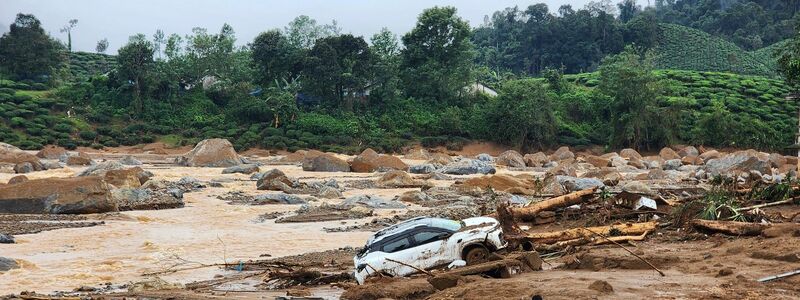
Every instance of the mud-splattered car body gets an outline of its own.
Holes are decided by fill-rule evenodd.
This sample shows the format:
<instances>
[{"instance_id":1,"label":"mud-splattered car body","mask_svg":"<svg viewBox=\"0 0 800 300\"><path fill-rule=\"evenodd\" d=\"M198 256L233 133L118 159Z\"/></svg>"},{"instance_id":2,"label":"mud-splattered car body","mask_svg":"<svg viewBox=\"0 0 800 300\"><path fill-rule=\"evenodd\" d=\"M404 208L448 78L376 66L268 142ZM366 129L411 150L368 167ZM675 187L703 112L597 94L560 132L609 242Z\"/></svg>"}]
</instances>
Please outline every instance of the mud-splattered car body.
<instances>
[{"instance_id":1,"label":"mud-splattered car body","mask_svg":"<svg viewBox=\"0 0 800 300\"><path fill-rule=\"evenodd\" d=\"M486 217L469 218L461 221L457 221L438 218L421 217L408 220L379 231L372 236L362 250L354 257L355 271L354 275L360 285L365 279L378 273L396 277L405 276L418 272L415 268L422 269L429 269L449 264L454 261L459 260L471 261L466 256L475 256L504 248L507 244L502 238L502 230L497 220Z\"/></svg>"}]
</instances>

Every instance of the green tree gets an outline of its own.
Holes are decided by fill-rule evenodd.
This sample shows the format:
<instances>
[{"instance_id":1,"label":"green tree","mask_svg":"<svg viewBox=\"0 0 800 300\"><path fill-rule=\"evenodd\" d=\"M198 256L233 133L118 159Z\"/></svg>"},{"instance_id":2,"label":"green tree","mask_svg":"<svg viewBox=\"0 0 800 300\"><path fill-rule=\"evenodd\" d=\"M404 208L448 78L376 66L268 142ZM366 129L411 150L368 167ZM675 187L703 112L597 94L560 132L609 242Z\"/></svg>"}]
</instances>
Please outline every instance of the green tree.
<instances>
[{"instance_id":1,"label":"green tree","mask_svg":"<svg viewBox=\"0 0 800 300\"><path fill-rule=\"evenodd\" d=\"M611 114L610 118L611 135L609 139L610 146L617 148L629 147L640 149L650 146L659 146L669 142L669 136L665 136L669 129L662 124L657 102L663 91L661 82L653 73L652 58L651 54L641 55L631 47L627 47L622 53L606 58L600 68L600 80L599 91L611 98L610 107Z\"/></svg>"},{"instance_id":2,"label":"green tree","mask_svg":"<svg viewBox=\"0 0 800 300\"><path fill-rule=\"evenodd\" d=\"M153 44L155 53L157 53L159 59L161 59L162 46L166 43L166 38L164 33L161 29L157 29L153 36Z\"/></svg>"},{"instance_id":3,"label":"green tree","mask_svg":"<svg viewBox=\"0 0 800 300\"><path fill-rule=\"evenodd\" d=\"M33 79L40 76L48 75L63 62L64 58L62 45L47 35L42 28L40 22L35 16L28 14L17 14L15 22L10 26L10 30L0 37L0 67L17 79Z\"/></svg>"},{"instance_id":4,"label":"green tree","mask_svg":"<svg viewBox=\"0 0 800 300\"><path fill-rule=\"evenodd\" d=\"M400 52L396 35L386 28L382 28L380 32L375 34L371 39L371 44L370 49L373 55L373 76L370 94L370 101L380 101L380 103L387 103L392 101L399 96L399 90L400 80L399 76L400 64Z\"/></svg>"},{"instance_id":5,"label":"green tree","mask_svg":"<svg viewBox=\"0 0 800 300\"><path fill-rule=\"evenodd\" d=\"M524 150L533 149L541 149L552 144L555 140L556 122L551 96L541 81L532 79L510 81L503 85L498 97L492 105L488 113L487 124L489 138L498 142L518 147Z\"/></svg>"},{"instance_id":6,"label":"green tree","mask_svg":"<svg viewBox=\"0 0 800 300\"><path fill-rule=\"evenodd\" d=\"M69 20L68 24L61 28L59 32L64 33L66 32L68 35L68 51L72 52L72 48L71 31L77 26L78 20L76 19L73 19Z\"/></svg>"},{"instance_id":7,"label":"green tree","mask_svg":"<svg viewBox=\"0 0 800 300\"><path fill-rule=\"evenodd\" d=\"M635 0L625 0L617 4L619 11L619 19L624 23L626 23L633 19L635 16L641 12L641 6L637 5Z\"/></svg>"},{"instance_id":8,"label":"green tree","mask_svg":"<svg viewBox=\"0 0 800 300\"><path fill-rule=\"evenodd\" d=\"M129 42L119 50L117 56L119 77L131 83L133 90L133 100L131 104L135 114L141 115L143 108L142 90L145 83L153 69L155 64L153 59L154 51L152 43L141 34L130 38Z\"/></svg>"},{"instance_id":9,"label":"green tree","mask_svg":"<svg viewBox=\"0 0 800 300\"><path fill-rule=\"evenodd\" d=\"M778 49L779 53L778 64L778 70L784 78L787 84L793 88L795 92L800 92L800 24L797 28L798 34L785 45L782 49Z\"/></svg>"},{"instance_id":10,"label":"green tree","mask_svg":"<svg viewBox=\"0 0 800 300\"><path fill-rule=\"evenodd\" d=\"M104 39L98 41L96 47L96 52L99 53L104 53L107 51L109 44L108 45L108 41L106 38L102 38Z\"/></svg>"},{"instance_id":11,"label":"green tree","mask_svg":"<svg viewBox=\"0 0 800 300\"><path fill-rule=\"evenodd\" d=\"M402 55L403 82L408 95L416 98L433 100L439 102L451 101L473 80L474 76L472 68L474 55L472 44L469 39L471 32L468 24L456 14L457 10L453 7L435 7L426 10L419 16L416 26L402 38L405 48Z\"/></svg>"},{"instance_id":12,"label":"green tree","mask_svg":"<svg viewBox=\"0 0 800 300\"><path fill-rule=\"evenodd\" d=\"M354 100L363 96L371 75L371 55L369 47L362 37L355 37L349 34L335 36L319 39L309 52L306 62L305 74L308 80L304 84L313 95L320 97L329 102L335 101L336 105L347 110L352 110Z\"/></svg>"},{"instance_id":13,"label":"green tree","mask_svg":"<svg viewBox=\"0 0 800 300\"><path fill-rule=\"evenodd\" d=\"M327 37L338 35L341 30L338 26L335 20L331 24L325 25L318 25L316 20L305 15L300 15L288 24L284 29L285 34L287 37L290 44L295 47L303 49L310 49L314 44L316 40Z\"/></svg>"},{"instance_id":14,"label":"green tree","mask_svg":"<svg viewBox=\"0 0 800 300\"><path fill-rule=\"evenodd\" d=\"M292 79L299 75L300 60L302 56L302 50L291 45L288 39L278 30L271 30L258 35L250 46L250 50L258 79L262 84L274 84L276 80L288 79Z\"/></svg>"}]
</instances>

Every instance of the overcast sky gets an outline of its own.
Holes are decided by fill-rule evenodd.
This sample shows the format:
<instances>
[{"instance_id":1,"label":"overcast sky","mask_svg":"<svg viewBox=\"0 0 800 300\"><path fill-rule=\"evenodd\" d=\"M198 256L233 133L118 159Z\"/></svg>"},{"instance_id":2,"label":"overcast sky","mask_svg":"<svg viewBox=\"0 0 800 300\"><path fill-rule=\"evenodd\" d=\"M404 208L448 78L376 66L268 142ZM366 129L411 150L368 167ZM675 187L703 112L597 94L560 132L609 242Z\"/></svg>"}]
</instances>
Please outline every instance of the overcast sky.
<instances>
[{"instance_id":1,"label":"overcast sky","mask_svg":"<svg viewBox=\"0 0 800 300\"><path fill-rule=\"evenodd\" d=\"M569 4L576 8L582 7L590 0L536 0L530 1L508 0L354 0L285 0L281 1L231 0L126 0L0 0L0 32L6 32L18 12L31 13L40 19L46 31L56 38L66 41L66 34L58 31L71 19L79 19L78 25L73 31L73 51L93 51L98 40L106 37L109 41L109 53L114 53L132 34L143 33L150 37L158 29L162 29L166 34L177 33L182 35L190 33L193 27L206 27L211 32L217 32L224 22L231 24L235 30L239 45L249 43L258 33L275 28L282 28L298 15L307 15L322 23L329 23L335 19L344 32L368 38L384 26L400 36L412 28L419 13L426 8L436 6L457 6L459 15L466 19L473 27L482 24L484 16L504 8L517 5L523 8L535 3L546 3L553 12L562 4ZM647 4L646 0L638 1Z\"/></svg>"}]
</instances>

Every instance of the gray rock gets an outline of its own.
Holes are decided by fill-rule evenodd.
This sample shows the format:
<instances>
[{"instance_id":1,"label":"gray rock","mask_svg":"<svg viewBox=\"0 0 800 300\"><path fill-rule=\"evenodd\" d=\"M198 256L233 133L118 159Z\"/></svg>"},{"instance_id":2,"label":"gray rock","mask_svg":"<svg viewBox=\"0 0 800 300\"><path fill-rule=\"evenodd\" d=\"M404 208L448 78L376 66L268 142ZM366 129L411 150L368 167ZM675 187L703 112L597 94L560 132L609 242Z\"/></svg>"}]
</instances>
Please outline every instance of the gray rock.
<instances>
[{"instance_id":1,"label":"gray rock","mask_svg":"<svg viewBox=\"0 0 800 300\"><path fill-rule=\"evenodd\" d=\"M308 202L304 199L299 197L299 196L282 193L277 194L264 194L256 196L254 200L256 204L307 204Z\"/></svg>"},{"instance_id":2,"label":"gray rock","mask_svg":"<svg viewBox=\"0 0 800 300\"><path fill-rule=\"evenodd\" d=\"M340 204L339 203L338 207L346 209L350 209L354 207L359 206L370 208L381 209L399 209L406 208L406 205L398 201L388 200L376 196L362 195L354 196L348 198Z\"/></svg>"},{"instance_id":3,"label":"gray rock","mask_svg":"<svg viewBox=\"0 0 800 300\"><path fill-rule=\"evenodd\" d=\"M570 176L557 176L556 180L570 192L593 188L596 187L600 188L606 185L600 180L596 178L578 178Z\"/></svg>"},{"instance_id":4,"label":"gray rock","mask_svg":"<svg viewBox=\"0 0 800 300\"><path fill-rule=\"evenodd\" d=\"M328 154L324 154L311 158L305 158L302 165L303 171L333 172L350 172L350 167L349 163L332 155Z\"/></svg>"},{"instance_id":5,"label":"gray rock","mask_svg":"<svg viewBox=\"0 0 800 300\"><path fill-rule=\"evenodd\" d=\"M771 174L772 172L770 163L768 159L768 155L760 153L754 150L748 150L746 151L740 151L729 154L723 157L708 160L705 164L705 170L712 176L721 175L730 175L749 172L752 170L756 170L764 174Z\"/></svg>"},{"instance_id":6,"label":"gray rock","mask_svg":"<svg viewBox=\"0 0 800 300\"><path fill-rule=\"evenodd\" d=\"M0 272L3 272L8 271L12 269L16 269L20 267L19 266L16 261L16 260L4 257L0 257Z\"/></svg>"},{"instance_id":7,"label":"gray rock","mask_svg":"<svg viewBox=\"0 0 800 300\"><path fill-rule=\"evenodd\" d=\"M35 171L33 164L29 162L23 162L15 165L14 168L15 173L20 174L29 173Z\"/></svg>"},{"instance_id":8,"label":"gray rock","mask_svg":"<svg viewBox=\"0 0 800 300\"><path fill-rule=\"evenodd\" d=\"M111 194L112 199L118 203L120 210L143 210L162 209L184 207L183 196L183 191L177 188L172 188L164 190L154 190L146 188L123 188L113 190Z\"/></svg>"},{"instance_id":9,"label":"gray rock","mask_svg":"<svg viewBox=\"0 0 800 300\"><path fill-rule=\"evenodd\" d=\"M250 174L255 173L259 171L259 167L257 165L251 164L242 164L244 165L239 165L233 166L223 169L222 174L234 174L232 173Z\"/></svg>"},{"instance_id":10,"label":"gray rock","mask_svg":"<svg viewBox=\"0 0 800 300\"><path fill-rule=\"evenodd\" d=\"M429 174L435 172L436 172L436 166L433 164L423 164L419 165L416 165L409 167L409 172L415 174Z\"/></svg>"},{"instance_id":11,"label":"gray rock","mask_svg":"<svg viewBox=\"0 0 800 300\"><path fill-rule=\"evenodd\" d=\"M0 233L0 244L11 244L15 243L15 240L13 236L11 235L4 234Z\"/></svg>"},{"instance_id":12,"label":"gray rock","mask_svg":"<svg viewBox=\"0 0 800 300\"><path fill-rule=\"evenodd\" d=\"M673 159L665 161L663 168L665 170L677 170L683 165L680 159Z\"/></svg>"},{"instance_id":13,"label":"gray rock","mask_svg":"<svg viewBox=\"0 0 800 300\"><path fill-rule=\"evenodd\" d=\"M462 159L458 161L445 166L439 170L442 173L447 174L458 175L481 174L494 174L496 171L495 167L488 163L483 161L472 159Z\"/></svg>"},{"instance_id":14,"label":"gray rock","mask_svg":"<svg viewBox=\"0 0 800 300\"><path fill-rule=\"evenodd\" d=\"M524 197L517 195L511 195L510 199L509 197L509 201L511 204L520 205L527 205L530 201L530 200Z\"/></svg>"},{"instance_id":15,"label":"gray rock","mask_svg":"<svg viewBox=\"0 0 800 300\"><path fill-rule=\"evenodd\" d=\"M560 164L556 161L551 161L544 164L543 167L548 168L553 168L558 166Z\"/></svg>"},{"instance_id":16,"label":"gray rock","mask_svg":"<svg viewBox=\"0 0 800 300\"><path fill-rule=\"evenodd\" d=\"M44 161L46 162L42 162L42 164L43 168L47 170L58 169L63 168L63 165L60 163L56 161Z\"/></svg>"},{"instance_id":17,"label":"gray rock","mask_svg":"<svg viewBox=\"0 0 800 300\"><path fill-rule=\"evenodd\" d=\"M100 163L89 167L84 170L77 175L80 176L104 176L107 171L112 170L119 170L128 168L116 161L108 161L106 162Z\"/></svg>"},{"instance_id":18,"label":"gray rock","mask_svg":"<svg viewBox=\"0 0 800 300\"><path fill-rule=\"evenodd\" d=\"M642 182L638 181L632 181L626 183L622 186L622 190L631 193L649 195L653 195L654 193L652 189L646 184Z\"/></svg>"},{"instance_id":19,"label":"gray rock","mask_svg":"<svg viewBox=\"0 0 800 300\"><path fill-rule=\"evenodd\" d=\"M333 187L329 186L324 186L319 189L319 190L317 194L317 197L328 199L337 199L342 197L343 196L341 192L337 189Z\"/></svg>"},{"instance_id":20,"label":"gray rock","mask_svg":"<svg viewBox=\"0 0 800 300\"><path fill-rule=\"evenodd\" d=\"M136 166L142 165L142 162L130 155L127 155L118 161L123 165L127 165Z\"/></svg>"},{"instance_id":21,"label":"gray rock","mask_svg":"<svg viewBox=\"0 0 800 300\"><path fill-rule=\"evenodd\" d=\"M482 153L477 156L477 158L478 160L486 162L492 162L493 160L492 156L491 155L484 153Z\"/></svg>"}]
</instances>

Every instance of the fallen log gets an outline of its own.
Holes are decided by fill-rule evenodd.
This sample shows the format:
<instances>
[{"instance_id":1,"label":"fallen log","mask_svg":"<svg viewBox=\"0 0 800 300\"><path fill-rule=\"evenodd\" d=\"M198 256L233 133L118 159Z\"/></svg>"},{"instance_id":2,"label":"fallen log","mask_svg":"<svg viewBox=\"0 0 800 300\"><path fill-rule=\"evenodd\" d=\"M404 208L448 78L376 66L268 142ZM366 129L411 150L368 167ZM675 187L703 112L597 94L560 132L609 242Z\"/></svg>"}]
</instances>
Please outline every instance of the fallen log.
<instances>
[{"instance_id":1,"label":"fallen log","mask_svg":"<svg viewBox=\"0 0 800 300\"><path fill-rule=\"evenodd\" d=\"M792 203L798 200L797 198L789 198L791 199L786 199L784 200L767 203L756 205L745 207L739 208L735 210L738 212L749 211L755 209L774 206L778 206L779 205Z\"/></svg>"},{"instance_id":2,"label":"fallen log","mask_svg":"<svg viewBox=\"0 0 800 300\"><path fill-rule=\"evenodd\" d=\"M562 249L568 246L595 245L601 245L616 242L639 241L643 241L650 232L649 230L640 235L626 236L613 236L602 239L595 237L584 237L565 241L561 241L551 244L541 244L536 246L536 251L545 251L549 252Z\"/></svg>"},{"instance_id":3,"label":"fallen log","mask_svg":"<svg viewBox=\"0 0 800 300\"><path fill-rule=\"evenodd\" d=\"M562 241L566 241L578 239L590 239L594 236L591 232L599 233L605 236L635 235L639 235L646 232L651 232L655 230L658 225L654 220L650 222L619 224L614 225L571 229L553 232L533 233L528 233L526 238L537 244L551 244Z\"/></svg>"},{"instance_id":4,"label":"fallen log","mask_svg":"<svg viewBox=\"0 0 800 300\"><path fill-rule=\"evenodd\" d=\"M696 219L691 221L692 226L697 229L702 230L726 234L740 236L738 235L753 236L760 235L769 225L757 223L753 223L730 221L720 221Z\"/></svg>"},{"instance_id":5,"label":"fallen log","mask_svg":"<svg viewBox=\"0 0 800 300\"><path fill-rule=\"evenodd\" d=\"M557 208L561 208L579 204L591 198L597 190L596 186L595 188L587 189L575 192L565 195L534 203L526 207L518 208L512 210L514 217L518 219L527 220L534 219L539 212L549 210L553 210Z\"/></svg>"}]
</instances>

